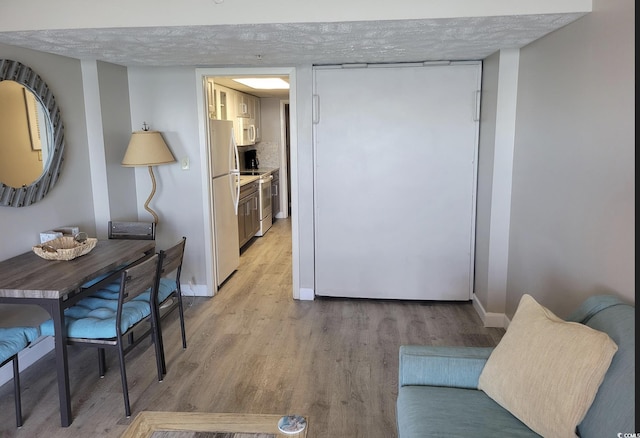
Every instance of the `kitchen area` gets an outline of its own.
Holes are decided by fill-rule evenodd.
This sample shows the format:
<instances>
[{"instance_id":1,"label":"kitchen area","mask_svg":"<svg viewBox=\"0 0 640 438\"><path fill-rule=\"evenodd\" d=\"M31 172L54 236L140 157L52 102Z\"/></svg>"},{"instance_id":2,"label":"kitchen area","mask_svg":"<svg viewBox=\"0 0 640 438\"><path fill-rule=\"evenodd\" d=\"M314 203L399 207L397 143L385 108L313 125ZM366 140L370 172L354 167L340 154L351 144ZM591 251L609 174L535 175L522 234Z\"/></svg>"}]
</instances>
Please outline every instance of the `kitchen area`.
<instances>
[{"instance_id":1,"label":"kitchen area","mask_svg":"<svg viewBox=\"0 0 640 438\"><path fill-rule=\"evenodd\" d=\"M251 80L255 78L206 77L206 100L208 119L210 166L212 179L211 194L213 240L217 289L238 269L240 256L253 240L265 236L276 219L288 217L289 199L282 198L279 194L288 192L288 181L280 175L286 175L288 156L288 112L282 110L288 107L288 82L282 78L258 78L260 79L280 79L280 89L259 89L264 85L244 84L243 79Z\"/></svg>"}]
</instances>

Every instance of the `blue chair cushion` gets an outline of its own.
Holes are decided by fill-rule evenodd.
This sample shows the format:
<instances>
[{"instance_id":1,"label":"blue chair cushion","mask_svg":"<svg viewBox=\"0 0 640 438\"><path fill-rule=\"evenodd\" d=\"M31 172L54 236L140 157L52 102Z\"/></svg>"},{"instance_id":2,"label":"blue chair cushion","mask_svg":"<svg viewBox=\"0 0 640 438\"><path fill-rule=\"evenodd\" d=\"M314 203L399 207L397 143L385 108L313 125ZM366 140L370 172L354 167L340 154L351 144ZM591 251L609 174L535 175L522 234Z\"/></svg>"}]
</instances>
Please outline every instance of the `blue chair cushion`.
<instances>
[{"instance_id":1,"label":"blue chair cushion","mask_svg":"<svg viewBox=\"0 0 640 438\"><path fill-rule=\"evenodd\" d=\"M79 301L76 305L65 310L65 324L67 337L74 338L101 339L110 339L116 337L116 322L117 300L107 300L93 297L89 297ZM147 301L132 300L124 304L122 314L121 329L123 333L137 323L150 315L150 307ZM41 324L40 329L43 336L54 336L53 320L49 319Z\"/></svg>"},{"instance_id":2,"label":"blue chair cushion","mask_svg":"<svg viewBox=\"0 0 640 438\"><path fill-rule=\"evenodd\" d=\"M161 303L165 301L173 292L177 290L177 283L175 279L165 278L161 278L160 281L158 295L158 302Z\"/></svg>"},{"instance_id":3,"label":"blue chair cushion","mask_svg":"<svg viewBox=\"0 0 640 438\"><path fill-rule=\"evenodd\" d=\"M116 294L115 298L110 299L106 298L95 297L93 296L84 298L77 303L74 307L78 306L87 308L91 310L95 310L101 308L106 308L115 311L117 310L118 301L118 297Z\"/></svg>"},{"instance_id":4,"label":"blue chair cushion","mask_svg":"<svg viewBox=\"0 0 640 438\"><path fill-rule=\"evenodd\" d=\"M0 363L4 363L4 362L18 353L39 336L39 332L38 328L32 327L11 327L7 328L0 328Z\"/></svg>"},{"instance_id":5,"label":"blue chair cushion","mask_svg":"<svg viewBox=\"0 0 640 438\"><path fill-rule=\"evenodd\" d=\"M94 285L100 281L111 275L118 270L120 270L126 267L128 265L124 264L117 267L116 270L107 273L99 276L85 283L80 287L84 288L88 288Z\"/></svg>"},{"instance_id":6,"label":"blue chair cushion","mask_svg":"<svg viewBox=\"0 0 640 438\"><path fill-rule=\"evenodd\" d=\"M167 299L177 288L177 281L174 279L166 278L162 278L159 285L158 302L161 303ZM117 300L119 292L119 282L115 282L105 286L97 291L92 296L92 298L100 298L112 300ZM134 298L134 300L150 302L150 290L148 290Z\"/></svg>"},{"instance_id":7,"label":"blue chair cushion","mask_svg":"<svg viewBox=\"0 0 640 438\"><path fill-rule=\"evenodd\" d=\"M104 274L93 279L81 285L83 286L80 287L84 288L88 288L92 286L110 275L111 275L111 272Z\"/></svg>"},{"instance_id":8,"label":"blue chair cushion","mask_svg":"<svg viewBox=\"0 0 640 438\"><path fill-rule=\"evenodd\" d=\"M119 290L120 286L119 282L114 282L104 286L98 290L93 293L92 296L96 296L98 297L110 299L117 299L119 294Z\"/></svg>"}]
</instances>

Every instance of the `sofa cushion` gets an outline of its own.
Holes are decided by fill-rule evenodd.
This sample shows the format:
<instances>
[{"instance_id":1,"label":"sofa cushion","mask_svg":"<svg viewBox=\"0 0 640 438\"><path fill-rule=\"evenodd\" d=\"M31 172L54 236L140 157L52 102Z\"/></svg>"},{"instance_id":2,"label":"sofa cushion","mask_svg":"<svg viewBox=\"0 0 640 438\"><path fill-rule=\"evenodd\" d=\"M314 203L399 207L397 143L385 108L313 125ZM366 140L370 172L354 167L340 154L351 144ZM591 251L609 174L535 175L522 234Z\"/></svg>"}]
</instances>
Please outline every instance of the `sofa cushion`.
<instances>
[{"instance_id":1,"label":"sofa cushion","mask_svg":"<svg viewBox=\"0 0 640 438\"><path fill-rule=\"evenodd\" d=\"M618 346L618 350L614 357L595 398L582 423L578 426L579 434L582 438L600 438L606 436L613 436L617 433L637 430L635 422L635 370L636 366L635 353L635 307L618 302L589 317L585 322L589 327L607 333ZM601 302L600 297L594 297L587 300L597 304Z\"/></svg>"},{"instance_id":2,"label":"sofa cushion","mask_svg":"<svg viewBox=\"0 0 640 438\"><path fill-rule=\"evenodd\" d=\"M431 386L404 386L399 389L397 404L397 416L398 436L405 438L442 437L463 437L486 438L504 437L515 438L540 436L528 428L524 424L482 392L474 389L467 389Z\"/></svg>"},{"instance_id":3,"label":"sofa cushion","mask_svg":"<svg viewBox=\"0 0 640 438\"><path fill-rule=\"evenodd\" d=\"M493 349L489 347L466 347L411 345L401 345L399 353L399 386L422 385L463 388L468 389L477 389L478 380L484 366Z\"/></svg>"},{"instance_id":4,"label":"sofa cushion","mask_svg":"<svg viewBox=\"0 0 640 438\"><path fill-rule=\"evenodd\" d=\"M565 322L539 304L531 296L524 294L513 319L501 341L491 354L480 376L478 387L498 403L536 432L544 436L565 437L574 437L577 425L581 422L590 406L618 347L607 334L575 322Z\"/></svg>"}]
</instances>

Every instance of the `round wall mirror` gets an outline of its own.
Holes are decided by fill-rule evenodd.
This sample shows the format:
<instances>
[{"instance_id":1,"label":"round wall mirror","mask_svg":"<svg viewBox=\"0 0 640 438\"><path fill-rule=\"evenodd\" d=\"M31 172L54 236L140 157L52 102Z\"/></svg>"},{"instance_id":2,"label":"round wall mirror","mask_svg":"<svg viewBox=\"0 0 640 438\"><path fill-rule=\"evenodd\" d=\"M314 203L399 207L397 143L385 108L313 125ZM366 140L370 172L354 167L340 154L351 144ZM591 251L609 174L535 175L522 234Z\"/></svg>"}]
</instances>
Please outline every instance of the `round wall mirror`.
<instances>
[{"instance_id":1,"label":"round wall mirror","mask_svg":"<svg viewBox=\"0 0 640 438\"><path fill-rule=\"evenodd\" d=\"M30 68L16 61L0 59L0 206L8 206L19 207L31 205L44 197L57 181L62 166L64 145L63 127L59 110L53 96L45 82Z\"/></svg>"}]
</instances>

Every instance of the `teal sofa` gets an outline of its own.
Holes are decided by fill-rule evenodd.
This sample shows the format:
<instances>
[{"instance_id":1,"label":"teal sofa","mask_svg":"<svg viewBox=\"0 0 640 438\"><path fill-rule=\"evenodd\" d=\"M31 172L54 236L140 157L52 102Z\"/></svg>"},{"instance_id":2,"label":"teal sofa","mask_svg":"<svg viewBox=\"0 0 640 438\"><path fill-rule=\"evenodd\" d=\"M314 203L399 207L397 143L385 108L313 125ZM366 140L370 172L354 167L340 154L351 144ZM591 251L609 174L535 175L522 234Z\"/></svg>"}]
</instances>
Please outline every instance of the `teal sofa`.
<instances>
[{"instance_id":1,"label":"teal sofa","mask_svg":"<svg viewBox=\"0 0 640 438\"><path fill-rule=\"evenodd\" d=\"M399 359L399 387L396 410L398 438L451 437L464 437L485 438L505 437L514 438L539 436L477 388L480 374L493 348L416 346L400 346ZM586 300L567 320L581 323L608 334L619 347L586 415L578 427L577 435L584 438L618 437L638 432L635 422L635 307L625 304L611 296L595 296Z\"/></svg>"}]
</instances>

